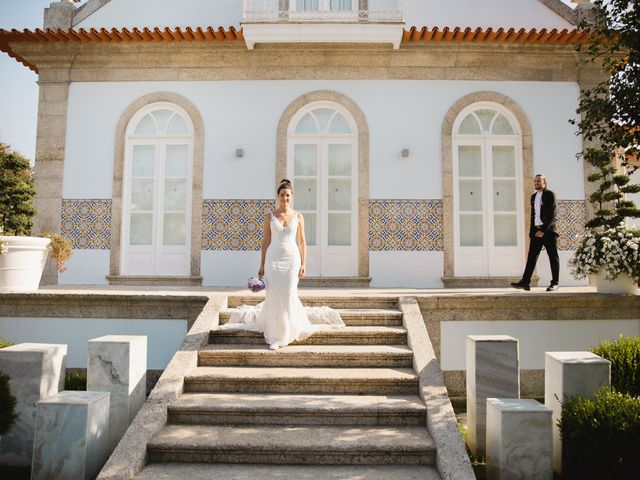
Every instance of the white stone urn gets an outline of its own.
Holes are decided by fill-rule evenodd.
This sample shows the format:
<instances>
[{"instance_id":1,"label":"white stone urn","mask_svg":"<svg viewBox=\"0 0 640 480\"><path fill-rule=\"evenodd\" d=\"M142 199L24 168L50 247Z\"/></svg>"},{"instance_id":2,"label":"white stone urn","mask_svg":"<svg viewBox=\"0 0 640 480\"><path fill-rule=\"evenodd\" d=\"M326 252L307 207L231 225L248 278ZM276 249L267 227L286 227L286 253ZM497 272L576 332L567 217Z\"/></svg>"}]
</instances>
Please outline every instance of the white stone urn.
<instances>
[{"instance_id":1,"label":"white stone urn","mask_svg":"<svg viewBox=\"0 0 640 480\"><path fill-rule=\"evenodd\" d=\"M637 285L629 276L623 274L618 276L615 280L610 280L606 278L604 272L599 272L593 276L596 289L599 293L636 294L638 290Z\"/></svg>"},{"instance_id":2,"label":"white stone urn","mask_svg":"<svg viewBox=\"0 0 640 480\"><path fill-rule=\"evenodd\" d=\"M50 239L38 237L12 236L0 236L0 240L7 245L7 253L0 254L0 291L12 291L21 292L37 290L47 257Z\"/></svg>"}]
</instances>

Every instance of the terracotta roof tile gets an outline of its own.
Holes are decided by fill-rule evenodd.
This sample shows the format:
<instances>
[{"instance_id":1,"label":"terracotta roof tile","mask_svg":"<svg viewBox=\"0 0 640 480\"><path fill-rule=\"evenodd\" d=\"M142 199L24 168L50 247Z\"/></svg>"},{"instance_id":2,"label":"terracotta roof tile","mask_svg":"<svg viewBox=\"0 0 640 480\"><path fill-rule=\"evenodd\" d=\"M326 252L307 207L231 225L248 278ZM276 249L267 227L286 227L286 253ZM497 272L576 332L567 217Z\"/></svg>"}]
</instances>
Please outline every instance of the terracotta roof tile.
<instances>
[{"instance_id":1,"label":"terracotta roof tile","mask_svg":"<svg viewBox=\"0 0 640 480\"><path fill-rule=\"evenodd\" d=\"M412 27L408 30L404 30L403 42L422 41L426 42L443 41L488 42L528 43L549 44L585 43L589 37L589 33L577 29L571 30L564 29L560 31L556 29L550 30L543 29L539 31L535 28L528 30L523 28L517 30L513 28L506 30L502 27L495 30L491 28L484 29L480 28L473 30L469 28L462 29L458 27L453 28L447 27L441 29L434 27L430 29L426 27L420 28Z\"/></svg>"},{"instance_id":2,"label":"terracotta roof tile","mask_svg":"<svg viewBox=\"0 0 640 480\"><path fill-rule=\"evenodd\" d=\"M115 43L126 42L240 41L244 40L242 29L237 30L233 27L226 29L222 27L215 29L211 27L203 28L155 28L151 30L146 27L142 29L94 29L65 30L61 29L9 30L0 29L0 50L37 73L37 68L26 60L13 52L9 44L13 42L74 42ZM402 42L437 42L441 41L454 42L495 42L553 44L585 43L590 34L576 29L570 31L566 29L559 31L555 29L549 31L532 29L483 29L479 27L475 29L458 27L452 28L446 27L441 30L437 27L430 28L424 27L420 28L413 27L403 32Z\"/></svg>"}]
</instances>

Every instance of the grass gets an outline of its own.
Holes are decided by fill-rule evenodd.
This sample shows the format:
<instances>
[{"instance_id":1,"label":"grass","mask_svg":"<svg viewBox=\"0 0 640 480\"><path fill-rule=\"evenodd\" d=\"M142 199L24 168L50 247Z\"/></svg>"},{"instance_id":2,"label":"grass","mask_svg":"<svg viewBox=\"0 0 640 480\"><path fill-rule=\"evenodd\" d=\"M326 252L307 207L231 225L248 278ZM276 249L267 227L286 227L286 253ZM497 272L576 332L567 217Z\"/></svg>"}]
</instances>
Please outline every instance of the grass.
<instances>
[{"instance_id":1,"label":"grass","mask_svg":"<svg viewBox=\"0 0 640 480\"><path fill-rule=\"evenodd\" d=\"M456 414L457 424L465 444L467 444L467 423L466 400L463 401L459 399L452 399L452 405L454 409L454 413ZM467 445L467 453L470 459L473 470L477 480L486 480L486 464L484 458L478 458L472 455Z\"/></svg>"}]
</instances>

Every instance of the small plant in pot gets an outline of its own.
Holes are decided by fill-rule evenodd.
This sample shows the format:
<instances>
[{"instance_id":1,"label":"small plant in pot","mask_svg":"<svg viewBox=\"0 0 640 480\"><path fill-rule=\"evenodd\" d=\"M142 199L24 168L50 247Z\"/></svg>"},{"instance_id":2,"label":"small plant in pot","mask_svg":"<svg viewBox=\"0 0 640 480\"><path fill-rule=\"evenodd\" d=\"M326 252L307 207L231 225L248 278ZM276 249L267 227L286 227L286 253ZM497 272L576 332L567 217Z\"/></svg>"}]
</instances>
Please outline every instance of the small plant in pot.
<instances>
[{"instance_id":1,"label":"small plant in pot","mask_svg":"<svg viewBox=\"0 0 640 480\"><path fill-rule=\"evenodd\" d=\"M58 234L46 234L39 237L30 237L36 210L31 202L35 192L32 171L28 160L16 152L10 150L8 145L0 143L0 288L19 291L36 290L45 264L47 253L50 252L59 272L64 270L64 263L70 256L72 252L70 244Z\"/></svg>"}]
</instances>

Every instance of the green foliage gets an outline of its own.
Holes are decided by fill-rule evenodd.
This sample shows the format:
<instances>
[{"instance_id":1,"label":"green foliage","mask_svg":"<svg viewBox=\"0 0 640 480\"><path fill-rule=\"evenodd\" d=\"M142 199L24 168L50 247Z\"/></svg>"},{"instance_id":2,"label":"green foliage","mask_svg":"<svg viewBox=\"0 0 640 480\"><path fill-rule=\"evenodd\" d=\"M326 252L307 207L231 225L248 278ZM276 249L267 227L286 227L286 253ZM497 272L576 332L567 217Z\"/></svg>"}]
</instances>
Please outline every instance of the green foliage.
<instances>
[{"instance_id":1,"label":"green foliage","mask_svg":"<svg viewBox=\"0 0 640 480\"><path fill-rule=\"evenodd\" d=\"M69 259L72 254L72 248L70 243L60 235L56 234L43 234L42 237L49 238L51 241L48 247L52 258L56 264L58 272L65 271L64 262Z\"/></svg>"},{"instance_id":2,"label":"green foliage","mask_svg":"<svg viewBox=\"0 0 640 480\"><path fill-rule=\"evenodd\" d=\"M640 337L625 337L621 336L616 340L603 342L591 350L594 353L611 362L611 384L613 389L618 392L629 394L635 396L640 396Z\"/></svg>"},{"instance_id":3,"label":"green foliage","mask_svg":"<svg viewBox=\"0 0 640 480\"><path fill-rule=\"evenodd\" d=\"M591 10L593 17L589 23L582 23L580 27L592 33L589 43L578 46L578 51L586 54L589 62L599 64L608 78L590 89L581 91L578 112L580 120L571 120L585 140L591 143L580 155L587 162L597 169L597 173L590 175L588 180L597 184L596 192L589 197L595 211L595 217L586 224L588 228L612 228L632 217L640 217L640 209L634 204L625 199L625 195L638 191L638 185L629 183L629 177L637 168L640 155L640 59L640 11L637 0L595 0Z\"/></svg>"},{"instance_id":4,"label":"green foliage","mask_svg":"<svg viewBox=\"0 0 640 480\"><path fill-rule=\"evenodd\" d=\"M87 376L86 372L78 371L66 371L65 378L64 389L67 390L82 391L86 391L87 385Z\"/></svg>"},{"instance_id":5,"label":"green foliage","mask_svg":"<svg viewBox=\"0 0 640 480\"><path fill-rule=\"evenodd\" d=\"M29 236L33 225L32 220L37 211L32 204L32 198L35 194L35 189L29 161L18 153L10 150L8 145L0 143L0 223L3 227L3 235L20 235Z\"/></svg>"},{"instance_id":6,"label":"green foliage","mask_svg":"<svg viewBox=\"0 0 640 480\"><path fill-rule=\"evenodd\" d=\"M594 399L588 399L580 396L563 401L561 419L559 423L563 447L563 479L570 480L599 479L626 479L637 478L640 467L640 403L640 398L617 392L612 392L605 388L597 393Z\"/></svg>"},{"instance_id":7,"label":"green foliage","mask_svg":"<svg viewBox=\"0 0 640 480\"><path fill-rule=\"evenodd\" d=\"M2 335L0 335L0 348L4 348L13 345L14 343L9 341L5 341Z\"/></svg>"},{"instance_id":8,"label":"green foliage","mask_svg":"<svg viewBox=\"0 0 640 480\"><path fill-rule=\"evenodd\" d=\"M8 433L17 420L18 416L15 411L16 403L16 398L11 394L10 387L10 376L1 371L0 372L0 436Z\"/></svg>"}]
</instances>

